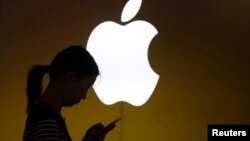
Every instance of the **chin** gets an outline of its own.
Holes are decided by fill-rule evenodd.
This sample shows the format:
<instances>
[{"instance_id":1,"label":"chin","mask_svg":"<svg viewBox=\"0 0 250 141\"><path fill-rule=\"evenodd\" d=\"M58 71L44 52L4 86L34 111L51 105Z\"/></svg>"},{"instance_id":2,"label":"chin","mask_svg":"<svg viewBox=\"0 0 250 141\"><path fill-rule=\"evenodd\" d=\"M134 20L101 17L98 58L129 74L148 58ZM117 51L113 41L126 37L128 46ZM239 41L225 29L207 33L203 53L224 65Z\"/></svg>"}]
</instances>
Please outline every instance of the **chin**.
<instances>
[{"instance_id":1,"label":"chin","mask_svg":"<svg viewBox=\"0 0 250 141\"><path fill-rule=\"evenodd\" d=\"M64 102L63 107L71 107L77 103L65 103Z\"/></svg>"},{"instance_id":2,"label":"chin","mask_svg":"<svg viewBox=\"0 0 250 141\"><path fill-rule=\"evenodd\" d=\"M72 107L74 105L72 105L66 104L68 105L63 105L63 107Z\"/></svg>"}]
</instances>

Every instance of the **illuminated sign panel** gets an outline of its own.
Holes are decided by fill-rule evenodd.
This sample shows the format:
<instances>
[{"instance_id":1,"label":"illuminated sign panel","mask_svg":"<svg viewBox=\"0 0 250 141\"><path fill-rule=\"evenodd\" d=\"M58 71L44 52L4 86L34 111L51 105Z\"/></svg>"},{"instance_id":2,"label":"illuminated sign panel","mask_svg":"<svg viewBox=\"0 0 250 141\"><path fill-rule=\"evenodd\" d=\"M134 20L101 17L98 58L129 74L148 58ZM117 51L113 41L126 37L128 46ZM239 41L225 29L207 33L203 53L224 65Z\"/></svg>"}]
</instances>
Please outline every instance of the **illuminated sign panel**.
<instances>
[{"instance_id":1,"label":"illuminated sign panel","mask_svg":"<svg viewBox=\"0 0 250 141\"><path fill-rule=\"evenodd\" d=\"M104 103L109 105L121 101L127 102L135 106L139 106L144 104L149 98L152 94L157 84L159 77L151 68L148 58L148 49L151 41L158 33L155 27L149 23L145 21L135 21L131 22L126 25L121 25L111 21L107 21L98 25L92 32L88 40L87 49L92 55L96 61L99 67L100 71L100 76L98 76L96 81L93 87L99 99ZM142 0L130 0L123 9L122 18L121 18L124 23L130 20L136 15L140 8Z\"/></svg>"}]
</instances>

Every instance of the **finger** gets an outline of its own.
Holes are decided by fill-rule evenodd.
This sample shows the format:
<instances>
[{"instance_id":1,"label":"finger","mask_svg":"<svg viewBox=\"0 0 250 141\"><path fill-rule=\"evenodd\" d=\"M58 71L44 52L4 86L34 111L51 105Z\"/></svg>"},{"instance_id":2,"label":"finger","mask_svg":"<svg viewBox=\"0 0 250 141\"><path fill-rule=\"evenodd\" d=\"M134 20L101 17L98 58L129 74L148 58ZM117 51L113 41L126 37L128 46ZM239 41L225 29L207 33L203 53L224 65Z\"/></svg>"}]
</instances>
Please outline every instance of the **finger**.
<instances>
[{"instance_id":1,"label":"finger","mask_svg":"<svg viewBox=\"0 0 250 141\"><path fill-rule=\"evenodd\" d=\"M94 125L89 128L87 132L88 135L92 135L96 134L96 132L103 130L104 126L103 124L99 123L98 123Z\"/></svg>"},{"instance_id":2,"label":"finger","mask_svg":"<svg viewBox=\"0 0 250 141\"><path fill-rule=\"evenodd\" d=\"M116 127L116 124L113 124L107 127L107 132L111 131L112 130Z\"/></svg>"},{"instance_id":3,"label":"finger","mask_svg":"<svg viewBox=\"0 0 250 141\"><path fill-rule=\"evenodd\" d=\"M93 130L100 130L104 128L104 125L100 123L98 123L94 125L90 128Z\"/></svg>"},{"instance_id":4,"label":"finger","mask_svg":"<svg viewBox=\"0 0 250 141\"><path fill-rule=\"evenodd\" d=\"M101 134L105 136L105 135L115 128L116 124L111 124L113 125L110 125L106 127L105 128L101 133Z\"/></svg>"},{"instance_id":5,"label":"finger","mask_svg":"<svg viewBox=\"0 0 250 141\"><path fill-rule=\"evenodd\" d=\"M104 128L104 125L102 123L98 123L92 126L96 127L94 128Z\"/></svg>"}]
</instances>

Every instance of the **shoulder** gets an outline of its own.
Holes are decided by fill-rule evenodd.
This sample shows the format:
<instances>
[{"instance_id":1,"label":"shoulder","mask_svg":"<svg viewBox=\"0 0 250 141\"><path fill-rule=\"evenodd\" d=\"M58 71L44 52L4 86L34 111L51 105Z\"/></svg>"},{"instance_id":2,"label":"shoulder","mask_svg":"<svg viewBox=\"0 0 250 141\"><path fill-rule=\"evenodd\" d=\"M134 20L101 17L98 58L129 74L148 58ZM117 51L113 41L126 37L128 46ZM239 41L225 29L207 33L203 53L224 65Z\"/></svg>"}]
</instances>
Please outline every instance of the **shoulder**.
<instances>
[{"instance_id":1,"label":"shoulder","mask_svg":"<svg viewBox=\"0 0 250 141\"><path fill-rule=\"evenodd\" d=\"M47 138L58 137L60 133L64 126L63 120L58 112L50 106L46 104L37 104L30 112L29 110L28 116L26 122L25 130L24 135L24 139L28 140L29 139Z\"/></svg>"},{"instance_id":2,"label":"shoulder","mask_svg":"<svg viewBox=\"0 0 250 141\"><path fill-rule=\"evenodd\" d=\"M40 104L36 104L34 108L33 108L31 112L29 112L29 115L35 116L39 118L53 118L57 119L62 117L61 116L53 107L48 104L44 103L38 103Z\"/></svg>"},{"instance_id":3,"label":"shoulder","mask_svg":"<svg viewBox=\"0 0 250 141\"><path fill-rule=\"evenodd\" d=\"M53 108L47 104L41 103L39 104L37 104L28 114L27 122L28 122L32 125L47 123L52 124L63 124L64 122L60 114Z\"/></svg>"}]
</instances>

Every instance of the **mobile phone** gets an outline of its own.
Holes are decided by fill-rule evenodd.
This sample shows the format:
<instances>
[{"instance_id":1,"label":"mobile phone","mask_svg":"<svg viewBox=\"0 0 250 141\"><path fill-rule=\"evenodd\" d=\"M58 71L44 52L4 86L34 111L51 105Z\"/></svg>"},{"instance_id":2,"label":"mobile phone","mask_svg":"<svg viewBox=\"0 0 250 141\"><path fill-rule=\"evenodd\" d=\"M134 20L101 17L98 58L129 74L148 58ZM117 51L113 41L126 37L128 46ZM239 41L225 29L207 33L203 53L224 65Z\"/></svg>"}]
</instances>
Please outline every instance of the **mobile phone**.
<instances>
[{"instance_id":1,"label":"mobile phone","mask_svg":"<svg viewBox=\"0 0 250 141\"><path fill-rule=\"evenodd\" d=\"M121 118L118 118L116 119L103 128L103 129L96 133L96 135L99 135L110 128L112 126L117 123L117 122L121 120Z\"/></svg>"}]
</instances>

